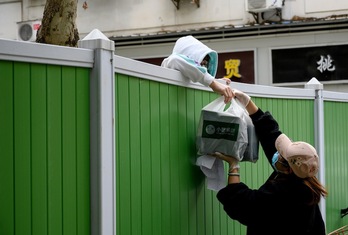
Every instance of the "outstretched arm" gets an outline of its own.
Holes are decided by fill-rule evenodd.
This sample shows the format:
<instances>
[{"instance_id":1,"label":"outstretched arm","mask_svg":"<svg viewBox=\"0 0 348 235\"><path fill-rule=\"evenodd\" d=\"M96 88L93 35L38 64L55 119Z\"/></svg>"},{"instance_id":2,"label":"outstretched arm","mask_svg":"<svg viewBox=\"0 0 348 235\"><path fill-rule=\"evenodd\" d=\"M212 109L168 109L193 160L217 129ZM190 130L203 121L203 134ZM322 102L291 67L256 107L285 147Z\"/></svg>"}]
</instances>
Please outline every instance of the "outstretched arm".
<instances>
[{"instance_id":1,"label":"outstretched arm","mask_svg":"<svg viewBox=\"0 0 348 235\"><path fill-rule=\"evenodd\" d=\"M238 100L244 105L252 120L255 127L256 133L264 151L267 158L270 163L273 156L276 151L275 145L275 141L281 133L279 126L276 120L272 116L269 112L264 112L252 101L248 95L238 90L234 90L234 93Z\"/></svg>"},{"instance_id":2,"label":"outstretched arm","mask_svg":"<svg viewBox=\"0 0 348 235\"><path fill-rule=\"evenodd\" d=\"M206 68L198 65L191 59L182 56L176 55L171 55L163 61L161 66L164 67L173 69L177 70L181 72L183 76L189 79L193 82L198 82L206 86L208 86L215 92L225 97L225 103L230 102L233 97L233 93L231 87L225 84L219 82L212 76L207 72Z\"/></svg>"},{"instance_id":3,"label":"outstretched arm","mask_svg":"<svg viewBox=\"0 0 348 235\"><path fill-rule=\"evenodd\" d=\"M230 87L230 86L223 84L215 80L213 80L211 84L209 86L213 91L219 94L224 96L225 98L224 102L226 103L230 102L233 97L233 93L231 88Z\"/></svg>"},{"instance_id":4,"label":"outstretched arm","mask_svg":"<svg viewBox=\"0 0 348 235\"><path fill-rule=\"evenodd\" d=\"M251 99L249 95L245 94L245 93L235 89L236 90L233 90L235 97L238 99L241 104L243 104L249 114L250 115L251 115L257 112L259 108L257 106Z\"/></svg>"},{"instance_id":5,"label":"outstretched arm","mask_svg":"<svg viewBox=\"0 0 348 235\"><path fill-rule=\"evenodd\" d=\"M255 114L258 110L259 109L257 105L256 107L256 105L251 99L250 101L246 107L246 109L249 114L250 115Z\"/></svg>"}]
</instances>

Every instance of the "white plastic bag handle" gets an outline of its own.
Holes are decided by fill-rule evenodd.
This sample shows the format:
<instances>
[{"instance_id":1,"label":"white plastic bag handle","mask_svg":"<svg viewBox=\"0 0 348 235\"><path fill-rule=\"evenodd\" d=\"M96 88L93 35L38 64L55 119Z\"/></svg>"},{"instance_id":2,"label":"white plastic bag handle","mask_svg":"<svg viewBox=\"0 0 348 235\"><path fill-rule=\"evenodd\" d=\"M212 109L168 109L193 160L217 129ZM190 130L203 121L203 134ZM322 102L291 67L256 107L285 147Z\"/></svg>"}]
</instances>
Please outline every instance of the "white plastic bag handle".
<instances>
[{"instance_id":1,"label":"white plastic bag handle","mask_svg":"<svg viewBox=\"0 0 348 235\"><path fill-rule=\"evenodd\" d=\"M244 115L242 114L246 111L239 101L235 98L234 97L231 101L231 103L230 107L225 111L231 113L238 117L240 117Z\"/></svg>"},{"instance_id":2,"label":"white plastic bag handle","mask_svg":"<svg viewBox=\"0 0 348 235\"><path fill-rule=\"evenodd\" d=\"M218 98L213 101L204 107L203 110L216 111L224 111L226 104L224 102L224 96L222 96Z\"/></svg>"}]
</instances>

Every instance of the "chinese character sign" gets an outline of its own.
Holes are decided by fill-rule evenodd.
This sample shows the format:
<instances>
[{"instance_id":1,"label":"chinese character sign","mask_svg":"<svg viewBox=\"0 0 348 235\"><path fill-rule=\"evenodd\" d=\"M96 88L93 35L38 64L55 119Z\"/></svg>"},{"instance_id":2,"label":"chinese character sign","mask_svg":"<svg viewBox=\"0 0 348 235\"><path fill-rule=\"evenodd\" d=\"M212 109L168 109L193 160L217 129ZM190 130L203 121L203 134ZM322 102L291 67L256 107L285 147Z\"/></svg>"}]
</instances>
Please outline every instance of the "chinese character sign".
<instances>
[{"instance_id":1,"label":"chinese character sign","mask_svg":"<svg viewBox=\"0 0 348 235\"><path fill-rule=\"evenodd\" d=\"M330 55L327 55L327 57L325 57L322 55L321 54L321 58L318 62L317 60L317 64L320 65L316 68L322 73L325 71L335 71L335 66L331 63L333 63L333 60L332 60Z\"/></svg>"},{"instance_id":2,"label":"chinese character sign","mask_svg":"<svg viewBox=\"0 0 348 235\"><path fill-rule=\"evenodd\" d=\"M314 77L319 81L333 81L348 80L348 68L347 64L348 50L348 44L344 45L332 45L328 46L306 47L292 48L272 49L272 67L273 83L290 83L307 82Z\"/></svg>"},{"instance_id":3,"label":"chinese character sign","mask_svg":"<svg viewBox=\"0 0 348 235\"><path fill-rule=\"evenodd\" d=\"M255 60L254 62L255 54L255 50L249 50L247 51L242 51L220 52L218 54L218 64L217 73L215 77L220 78L224 77L233 81L242 83L255 84Z\"/></svg>"},{"instance_id":4,"label":"chinese character sign","mask_svg":"<svg viewBox=\"0 0 348 235\"><path fill-rule=\"evenodd\" d=\"M226 60L225 63L226 75L224 77L229 79L233 77L241 78L242 77L239 73L240 60L238 59L228 59L230 60Z\"/></svg>"}]
</instances>

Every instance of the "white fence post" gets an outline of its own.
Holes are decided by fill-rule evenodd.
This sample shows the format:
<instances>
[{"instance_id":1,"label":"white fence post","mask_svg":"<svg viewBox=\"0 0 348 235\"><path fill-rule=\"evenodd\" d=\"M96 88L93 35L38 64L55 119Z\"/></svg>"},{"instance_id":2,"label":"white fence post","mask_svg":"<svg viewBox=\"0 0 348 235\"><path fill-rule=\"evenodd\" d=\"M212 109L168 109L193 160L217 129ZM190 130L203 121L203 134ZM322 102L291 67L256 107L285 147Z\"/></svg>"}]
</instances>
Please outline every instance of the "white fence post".
<instances>
[{"instance_id":1,"label":"white fence post","mask_svg":"<svg viewBox=\"0 0 348 235\"><path fill-rule=\"evenodd\" d=\"M310 89L314 89L315 91L314 117L314 124L315 146L318 152L320 164L319 175L319 180L324 186L325 184L325 151L324 142L324 108L323 89L323 85L316 78L312 78L306 85L305 83L305 88ZM322 215L325 224L326 226L326 203L325 198L322 198L320 202L320 207Z\"/></svg>"},{"instance_id":2,"label":"white fence post","mask_svg":"<svg viewBox=\"0 0 348 235\"><path fill-rule=\"evenodd\" d=\"M116 234L116 193L115 170L115 153L114 100L114 68L113 64L114 50L114 42L110 40L98 30L95 29L79 42L79 48L94 49L94 65L90 75L90 168L91 222L91 235L112 235Z\"/></svg>"}]
</instances>

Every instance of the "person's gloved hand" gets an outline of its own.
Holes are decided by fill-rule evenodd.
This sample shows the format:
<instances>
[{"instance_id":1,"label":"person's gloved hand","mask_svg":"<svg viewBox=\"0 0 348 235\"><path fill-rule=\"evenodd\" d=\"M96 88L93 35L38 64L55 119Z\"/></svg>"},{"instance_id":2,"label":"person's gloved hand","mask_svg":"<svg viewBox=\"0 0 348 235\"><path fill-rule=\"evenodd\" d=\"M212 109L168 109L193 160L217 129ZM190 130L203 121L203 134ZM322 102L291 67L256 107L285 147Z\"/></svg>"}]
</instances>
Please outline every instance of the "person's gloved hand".
<instances>
[{"instance_id":1,"label":"person's gloved hand","mask_svg":"<svg viewBox=\"0 0 348 235\"><path fill-rule=\"evenodd\" d=\"M248 104L251 98L249 97L251 96L249 96L243 92L236 89L233 90L235 96L242 105L244 105L245 108Z\"/></svg>"},{"instance_id":2,"label":"person's gloved hand","mask_svg":"<svg viewBox=\"0 0 348 235\"><path fill-rule=\"evenodd\" d=\"M234 169L238 169L240 168L239 164L239 160L236 157L225 155L219 152L215 152L215 153L211 155L214 156L229 163L229 172L230 172Z\"/></svg>"}]
</instances>

